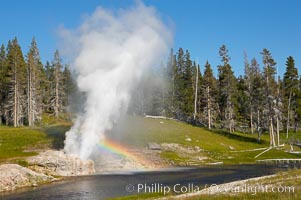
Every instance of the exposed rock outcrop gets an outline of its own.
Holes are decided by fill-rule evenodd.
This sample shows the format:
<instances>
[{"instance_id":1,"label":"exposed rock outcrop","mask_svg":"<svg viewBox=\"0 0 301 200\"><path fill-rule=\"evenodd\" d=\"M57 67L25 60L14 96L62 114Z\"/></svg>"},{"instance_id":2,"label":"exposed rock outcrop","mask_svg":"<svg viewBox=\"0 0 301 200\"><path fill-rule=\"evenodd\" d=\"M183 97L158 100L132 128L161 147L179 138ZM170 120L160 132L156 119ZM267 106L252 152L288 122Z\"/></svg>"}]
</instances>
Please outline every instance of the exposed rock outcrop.
<instances>
[{"instance_id":1,"label":"exposed rock outcrop","mask_svg":"<svg viewBox=\"0 0 301 200\"><path fill-rule=\"evenodd\" d=\"M55 179L51 176L50 176L40 173L35 172L29 169L16 164L2 164L4 165L0 165L0 192L5 191L11 190L22 187L29 186L36 186L40 183L42 183L54 180Z\"/></svg>"},{"instance_id":2,"label":"exposed rock outcrop","mask_svg":"<svg viewBox=\"0 0 301 200\"><path fill-rule=\"evenodd\" d=\"M153 142L149 143L148 142L147 146L149 150L162 150L161 146L159 146L161 145Z\"/></svg>"},{"instance_id":3,"label":"exposed rock outcrop","mask_svg":"<svg viewBox=\"0 0 301 200\"><path fill-rule=\"evenodd\" d=\"M83 161L78 157L74 155L65 154L63 151L46 150L48 151L41 152L39 155L28 158L27 161L29 164L29 168L35 171L46 174L56 176L70 176L87 175L95 174L94 163L92 160Z\"/></svg>"}]
</instances>

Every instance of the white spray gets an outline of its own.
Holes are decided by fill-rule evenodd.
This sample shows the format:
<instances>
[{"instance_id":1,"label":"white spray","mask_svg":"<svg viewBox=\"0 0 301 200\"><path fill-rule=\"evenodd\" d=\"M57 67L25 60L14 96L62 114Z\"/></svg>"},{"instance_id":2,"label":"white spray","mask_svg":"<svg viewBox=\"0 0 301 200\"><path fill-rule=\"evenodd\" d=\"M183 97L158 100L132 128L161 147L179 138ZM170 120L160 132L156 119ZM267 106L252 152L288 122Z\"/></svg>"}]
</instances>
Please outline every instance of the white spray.
<instances>
[{"instance_id":1,"label":"white spray","mask_svg":"<svg viewBox=\"0 0 301 200\"><path fill-rule=\"evenodd\" d=\"M66 133L65 152L78 155L83 159L89 158L96 144L100 142L104 137L105 131L109 130L118 119L127 109L130 99L131 90L138 84L140 79L149 67L158 65L168 50L171 40L171 33L158 16L154 8L145 6L140 2L133 8L119 11L115 13L99 8L90 16L86 17L82 25L75 31L71 31L65 30L68 36L65 41L72 39L72 44L76 49L75 58L73 64L74 70L77 75L77 82L79 90L86 94L86 102L83 104L84 108L84 112L78 115L71 129Z\"/></svg>"}]
</instances>

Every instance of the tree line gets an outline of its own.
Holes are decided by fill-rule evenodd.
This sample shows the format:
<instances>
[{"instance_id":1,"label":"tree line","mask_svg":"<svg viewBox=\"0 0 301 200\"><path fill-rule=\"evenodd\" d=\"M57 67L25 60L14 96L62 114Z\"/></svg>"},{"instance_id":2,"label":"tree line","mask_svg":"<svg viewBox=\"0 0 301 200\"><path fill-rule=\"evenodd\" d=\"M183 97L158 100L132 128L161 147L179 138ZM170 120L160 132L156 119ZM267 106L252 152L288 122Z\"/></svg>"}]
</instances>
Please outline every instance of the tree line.
<instances>
[{"instance_id":1,"label":"tree line","mask_svg":"<svg viewBox=\"0 0 301 200\"><path fill-rule=\"evenodd\" d=\"M260 53L262 58L259 62L253 57L249 62L247 53L244 53L244 75L235 76L230 62L231 58L225 45L222 45L219 49L220 63L217 67L218 74L215 78L212 67L208 60L203 67L203 74L198 63L190 59L190 52L181 48L175 53L172 48L167 63L163 65L153 73L153 76L146 78L144 86L135 91L133 103L130 108L131 112L138 114L159 115L208 127L210 129L214 128L227 129L230 133L236 130L243 131L248 131L254 134L258 134L258 141L265 130L269 133L271 146L276 146L280 144L279 140L280 130L285 131L287 138L290 131L297 131L301 121L301 81L293 56L288 56L286 62L286 70L283 77L277 76L276 65L277 64L269 50L265 48Z\"/></svg>"},{"instance_id":2,"label":"tree line","mask_svg":"<svg viewBox=\"0 0 301 200\"><path fill-rule=\"evenodd\" d=\"M33 38L28 51L25 57L23 53L16 37L8 42L6 47L3 43L0 49L0 124L11 125L15 127L26 125L31 126L37 125L42 119L43 113L48 113L52 114L56 117L59 117L62 113L66 112L66 107L69 103L68 95L70 94L74 86L70 70L67 65L63 64L63 63L58 50L55 51L53 59L51 62L47 62L43 65L40 56L36 40Z\"/></svg>"},{"instance_id":3,"label":"tree line","mask_svg":"<svg viewBox=\"0 0 301 200\"><path fill-rule=\"evenodd\" d=\"M225 45L219 48L220 63L217 67L217 76L213 74L213 69L208 61L202 67L190 58L190 52L181 48L176 52L171 49L167 62L144 77L143 82L135 91L130 107L128 112L143 115L159 115L211 128L227 129L230 133L236 130L243 131L247 130L253 134L258 134L258 141L263 131L267 131L270 136L270 145L275 146L279 145L279 136L282 129L288 138L290 131L297 131L301 122L301 79L292 56L287 57L286 64L286 71L282 77L276 75L276 62L273 58L271 52L264 48L260 53L262 58L259 62L253 57L249 62L247 53L244 53L244 75L235 76L230 62L231 58ZM32 126L38 125L42 118L44 113L48 113L58 117L67 111L67 108L70 104L70 94L75 93L76 87L68 66L64 64L57 49L51 62L42 63L35 38L33 38L28 51L25 56L22 51L17 38L8 41L6 47L3 43L0 48L0 124L11 125L16 127L25 125Z\"/></svg>"}]
</instances>

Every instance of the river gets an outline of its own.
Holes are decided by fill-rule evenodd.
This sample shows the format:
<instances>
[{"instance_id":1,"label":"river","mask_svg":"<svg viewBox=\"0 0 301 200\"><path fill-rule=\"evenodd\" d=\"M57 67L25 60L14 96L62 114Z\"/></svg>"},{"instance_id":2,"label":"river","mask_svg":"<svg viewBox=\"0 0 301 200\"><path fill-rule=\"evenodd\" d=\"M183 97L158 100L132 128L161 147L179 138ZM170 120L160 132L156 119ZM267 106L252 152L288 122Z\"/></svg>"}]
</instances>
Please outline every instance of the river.
<instances>
[{"instance_id":1,"label":"river","mask_svg":"<svg viewBox=\"0 0 301 200\"><path fill-rule=\"evenodd\" d=\"M273 174L280 169L274 166L260 165L235 165L231 166L215 166L195 168L178 168L164 169L156 171L133 171L103 174L87 176L68 178L62 181L44 185L34 188L25 188L5 193L0 194L0 199L9 200L60 200L79 199L83 200L87 199L98 200L124 196L131 195L143 192L156 191L160 190L160 186L170 186L170 188L178 184L178 189L183 186L185 187L191 185L203 187L214 184L218 184L260 176Z\"/></svg>"}]
</instances>

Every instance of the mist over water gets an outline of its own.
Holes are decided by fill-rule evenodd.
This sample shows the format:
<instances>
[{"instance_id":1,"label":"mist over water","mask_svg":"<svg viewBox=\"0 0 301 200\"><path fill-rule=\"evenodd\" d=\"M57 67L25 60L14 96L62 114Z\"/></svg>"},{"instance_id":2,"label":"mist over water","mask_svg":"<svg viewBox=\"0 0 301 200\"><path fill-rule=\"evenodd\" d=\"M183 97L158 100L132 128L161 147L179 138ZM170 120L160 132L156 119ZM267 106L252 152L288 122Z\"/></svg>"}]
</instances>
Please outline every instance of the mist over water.
<instances>
[{"instance_id":1,"label":"mist over water","mask_svg":"<svg viewBox=\"0 0 301 200\"><path fill-rule=\"evenodd\" d=\"M137 3L134 7L128 9L118 10L117 12L98 7L92 15L86 16L82 24L76 30L70 30L66 29L62 30L64 39L66 43L65 47L69 45L74 53L74 59L72 63L73 70L77 75L76 79L79 90L86 95L85 101L80 105L84 107L83 112L77 114L74 124L66 134L65 146L64 148L67 153L79 155L83 159L88 159L96 145L104 138L104 134L113 127L123 113L127 110L131 97L131 93L133 89L139 82L144 73L151 67L158 66L166 54L171 43L172 37L171 31L162 21L154 8L145 6L141 3Z\"/></svg>"}]
</instances>

